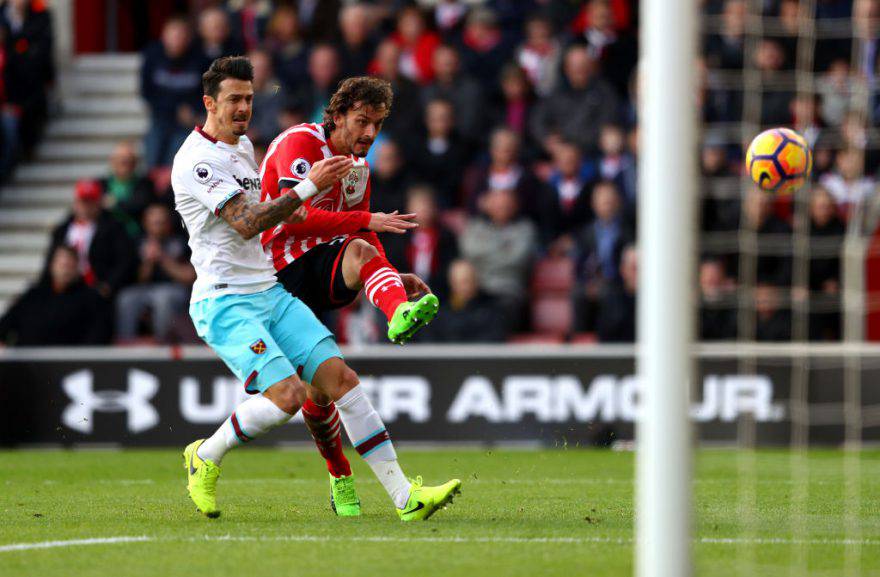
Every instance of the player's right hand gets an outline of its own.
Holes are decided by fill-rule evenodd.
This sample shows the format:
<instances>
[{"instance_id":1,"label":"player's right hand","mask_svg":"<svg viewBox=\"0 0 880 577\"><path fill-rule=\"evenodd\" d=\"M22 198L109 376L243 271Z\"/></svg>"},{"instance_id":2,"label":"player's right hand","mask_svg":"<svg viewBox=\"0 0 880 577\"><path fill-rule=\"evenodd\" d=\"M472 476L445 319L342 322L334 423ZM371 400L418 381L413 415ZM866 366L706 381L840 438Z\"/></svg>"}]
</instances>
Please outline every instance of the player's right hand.
<instances>
[{"instance_id":1,"label":"player's right hand","mask_svg":"<svg viewBox=\"0 0 880 577\"><path fill-rule=\"evenodd\" d=\"M312 166L308 173L307 178L312 181L319 190L323 190L333 186L338 181L348 173L352 166L353 162L351 157L338 155L317 162Z\"/></svg>"},{"instance_id":2,"label":"player's right hand","mask_svg":"<svg viewBox=\"0 0 880 577\"><path fill-rule=\"evenodd\" d=\"M398 234L402 234L411 229L418 227L417 223L412 221L416 218L416 214L398 214L398 210L389 214L379 212L371 214L371 218L368 227L369 230L375 232L389 232Z\"/></svg>"}]
</instances>

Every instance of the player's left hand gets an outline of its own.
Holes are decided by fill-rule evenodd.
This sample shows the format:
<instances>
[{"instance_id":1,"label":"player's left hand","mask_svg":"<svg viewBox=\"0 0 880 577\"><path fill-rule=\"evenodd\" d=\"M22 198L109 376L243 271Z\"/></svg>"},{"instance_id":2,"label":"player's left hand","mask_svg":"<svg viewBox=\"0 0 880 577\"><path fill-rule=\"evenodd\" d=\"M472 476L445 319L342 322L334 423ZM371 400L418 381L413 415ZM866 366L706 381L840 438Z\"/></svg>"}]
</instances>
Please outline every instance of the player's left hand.
<instances>
[{"instance_id":1,"label":"player's left hand","mask_svg":"<svg viewBox=\"0 0 880 577\"><path fill-rule=\"evenodd\" d=\"M400 276L409 299L417 298L424 294L430 293L432 292L429 286L421 279L417 275L409 273L402 273Z\"/></svg>"}]
</instances>

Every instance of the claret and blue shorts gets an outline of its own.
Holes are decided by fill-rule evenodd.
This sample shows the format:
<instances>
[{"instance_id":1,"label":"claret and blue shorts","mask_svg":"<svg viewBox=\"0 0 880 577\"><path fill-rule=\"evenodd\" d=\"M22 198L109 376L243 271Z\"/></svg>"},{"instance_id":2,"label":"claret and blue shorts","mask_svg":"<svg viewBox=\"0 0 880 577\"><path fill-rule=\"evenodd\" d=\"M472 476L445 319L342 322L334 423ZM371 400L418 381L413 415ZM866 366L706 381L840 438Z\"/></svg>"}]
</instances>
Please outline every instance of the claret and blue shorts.
<instances>
[{"instance_id":1,"label":"claret and blue shorts","mask_svg":"<svg viewBox=\"0 0 880 577\"><path fill-rule=\"evenodd\" d=\"M318 367L329 358L343 357L332 334L303 302L289 294L281 285L276 284L265 291L248 294L228 294L196 301L190 305L190 314L198 334L218 355L235 375L243 382L248 393L263 392L272 385L294 374L299 374L304 381L311 382Z\"/></svg>"}]
</instances>

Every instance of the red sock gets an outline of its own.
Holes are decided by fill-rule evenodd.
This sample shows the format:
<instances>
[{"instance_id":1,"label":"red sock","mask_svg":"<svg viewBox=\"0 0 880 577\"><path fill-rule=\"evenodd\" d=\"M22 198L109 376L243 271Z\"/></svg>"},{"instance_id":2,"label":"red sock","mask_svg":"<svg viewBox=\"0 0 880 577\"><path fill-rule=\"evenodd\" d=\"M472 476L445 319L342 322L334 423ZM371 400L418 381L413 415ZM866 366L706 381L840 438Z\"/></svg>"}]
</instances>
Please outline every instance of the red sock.
<instances>
[{"instance_id":1,"label":"red sock","mask_svg":"<svg viewBox=\"0 0 880 577\"><path fill-rule=\"evenodd\" d=\"M362 266L360 273L360 278L364 286L364 290L368 300L383 312L390 321L399 305L408 300L399 273L384 256L376 256Z\"/></svg>"},{"instance_id":2,"label":"red sock","mask_svg":"<svg viewBox=\"0 0 880 577\"><path fill-rule=\"evenodd\" d=\"M306 424L312 435L319 452L326 459L328 471L335 477L350 476L351 472L350 464L342 450L340 430L340 419L335 404L331 402L328 406L317 405L307 398L301 409Z\"/></svg>"}]
</instances>

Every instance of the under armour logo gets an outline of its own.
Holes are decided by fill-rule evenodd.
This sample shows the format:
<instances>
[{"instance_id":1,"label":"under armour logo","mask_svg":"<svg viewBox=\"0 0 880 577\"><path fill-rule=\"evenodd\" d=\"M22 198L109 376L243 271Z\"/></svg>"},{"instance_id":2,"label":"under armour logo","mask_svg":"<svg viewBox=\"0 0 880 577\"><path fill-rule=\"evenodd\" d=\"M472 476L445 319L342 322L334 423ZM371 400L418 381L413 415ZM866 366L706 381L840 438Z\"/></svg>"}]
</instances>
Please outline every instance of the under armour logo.
<instances>
[{"instance_id":1,"label":"under armour logo","mask_svg":"<svg viewBox=\"0 0 880 577\"><path fill-rule=\"evenodd\" d=\"M67 376L62 380L62 387L72 402L62 412L62 421L67 427L83 433L91 433L93 429L93 416L95 412L127 412L127 425L129 432L138 433L154 427L159 421L159 414L150 402L160 388L158 378L148 372L132 369L128 373L128 391L112 390L94 391L92 370L83 370Z\"/></svg>"}]
</instances>

